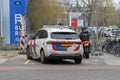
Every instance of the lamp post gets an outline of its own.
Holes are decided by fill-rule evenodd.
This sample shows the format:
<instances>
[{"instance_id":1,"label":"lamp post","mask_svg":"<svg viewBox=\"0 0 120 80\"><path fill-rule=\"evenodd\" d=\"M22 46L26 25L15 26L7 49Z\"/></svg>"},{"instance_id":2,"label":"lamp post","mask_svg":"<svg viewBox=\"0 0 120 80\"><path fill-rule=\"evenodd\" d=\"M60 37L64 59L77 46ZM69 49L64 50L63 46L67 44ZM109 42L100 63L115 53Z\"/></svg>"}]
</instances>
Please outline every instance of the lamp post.
<instances>
[{"instance_id":1,"label":"lamp post","mask_svg":"<svg viewBox=\"0 0 120 80\"><path fill-rule=\"evenodd\" d=\"M102 17L103 22L102 20L102 26L106 26L105 21L105 7L106 9L105 3L102 3L102 6L103 10L102 8L103 13L102 11L103 19ZM103 2L104 0L101 1Z\"/></svg>"},{"instance_id":2,"label":"lamp post","mask_svg":"<svg viewBox=\"0 0 120 80\"><path fill-rule=\"evenodd\" d=\"M69 18L70 14L69 16L70 10L70 1L68 0L67 12L67 25L69 26L70 23Z\"/></svg>"},{"instance_id":3,"label":"lamp post","mask_svg":"<svg viewBox=\"0 0 120 80\"><path fill-rule=\"evenodd\" d=\"M0 0L0 36L2 36L2 10L3 0Z\"/></svg>"}]
</instances>

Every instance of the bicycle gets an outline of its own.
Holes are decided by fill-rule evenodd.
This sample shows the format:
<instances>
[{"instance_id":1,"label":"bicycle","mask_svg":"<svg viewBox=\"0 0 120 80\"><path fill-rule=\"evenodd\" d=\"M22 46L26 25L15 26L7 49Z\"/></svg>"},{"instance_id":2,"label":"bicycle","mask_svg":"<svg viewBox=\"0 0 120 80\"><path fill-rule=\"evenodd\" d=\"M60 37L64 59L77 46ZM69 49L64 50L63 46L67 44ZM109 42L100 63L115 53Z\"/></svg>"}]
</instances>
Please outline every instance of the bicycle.
<instances>
[{"instance_id":1,"label":"bicycle","mask_svg":"<svg viewBox=\"0 0 120 80\"><path fill-rule=\"evenodd\" d=\"M113 48L114 53L117 57L118 56L120 55L120 39L116 41L116 44Z\"/></svg>"}]
</instances>

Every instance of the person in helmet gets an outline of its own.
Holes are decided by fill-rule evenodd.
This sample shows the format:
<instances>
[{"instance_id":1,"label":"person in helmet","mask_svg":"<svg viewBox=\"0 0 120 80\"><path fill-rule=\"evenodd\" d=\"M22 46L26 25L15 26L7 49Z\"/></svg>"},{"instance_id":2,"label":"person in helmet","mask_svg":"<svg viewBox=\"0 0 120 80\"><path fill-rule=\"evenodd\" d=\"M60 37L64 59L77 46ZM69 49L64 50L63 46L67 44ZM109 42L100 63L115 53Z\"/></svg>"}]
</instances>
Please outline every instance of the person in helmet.
<instances>
[{"instance_id":1,"label":"person in helmet","mask_svg":"<svg viewBox=\"0 0 120 80\"><path fill-rule=\"evenodd\" d=\"M90 38L90 34L86 26L84 26L80 29L83 31L79 34L80 39L83 41L84 41L88 40L88 42Z\"/></svg>"},{"instance_id":2,"label":"person in helmet","mask_svg":"<svg viewBox=\"0 0 120 80\"><path fill-rule=\"evenodd\" d=\"M88 41L90 40L90 34L86 26L84 26L80 29L83 31L79 34L79 38L83 41L81 42ZM83 45L84 52L83 55L85 58L85 46ZM90 49L90 44L89 47Z\"/></svg>"}]
</instances>

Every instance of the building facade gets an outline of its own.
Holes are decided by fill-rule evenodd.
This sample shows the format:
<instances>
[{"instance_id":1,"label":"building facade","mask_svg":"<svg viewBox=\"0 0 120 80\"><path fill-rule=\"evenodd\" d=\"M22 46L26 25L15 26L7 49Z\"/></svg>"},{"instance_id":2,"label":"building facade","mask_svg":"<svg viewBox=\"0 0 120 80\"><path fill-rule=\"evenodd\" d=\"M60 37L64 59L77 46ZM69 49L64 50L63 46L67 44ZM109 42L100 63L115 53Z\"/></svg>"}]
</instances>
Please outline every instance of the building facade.
<instances>
[{"instance_id":1,"label":"building facade","mask_svg":"<svg viewBox=\"0 0 120 80\"><path fill-rule=\"evenodd\" d=\"M9 16L10 18L9 10L10 12L9 4L9 0L0 0L0 36L5 38L5 42L4 40L5 44L10 44L10 35L9 37L10 31L10 26L9 28L10 24L10 21Z\"/></svg>"}]
</instances>

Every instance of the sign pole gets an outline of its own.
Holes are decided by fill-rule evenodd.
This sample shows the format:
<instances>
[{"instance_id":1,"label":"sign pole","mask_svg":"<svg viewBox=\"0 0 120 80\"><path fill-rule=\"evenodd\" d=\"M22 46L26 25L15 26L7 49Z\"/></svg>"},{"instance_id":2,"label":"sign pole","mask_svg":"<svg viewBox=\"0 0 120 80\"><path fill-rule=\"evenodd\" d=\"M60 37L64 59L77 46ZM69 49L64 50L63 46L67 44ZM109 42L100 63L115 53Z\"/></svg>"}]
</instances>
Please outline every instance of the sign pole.
<instances>
[{"instance_id":1,"label":"sign pole","mask_svg":"<svg viewBox=\"0 0 120 80\"><path fill-rule=\"evenodd\" d=\"M20 32L20 53L25 53L25 33L24 29L25 25L25 20L23 16L20 22L21 25L19 26Z\"/></svg>"}]
</instances>

